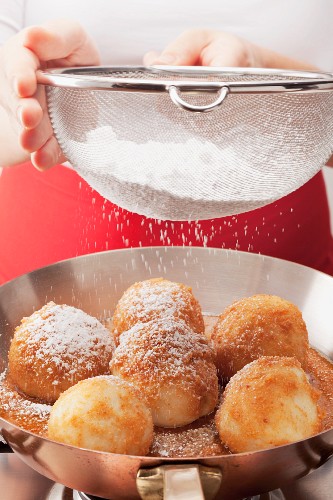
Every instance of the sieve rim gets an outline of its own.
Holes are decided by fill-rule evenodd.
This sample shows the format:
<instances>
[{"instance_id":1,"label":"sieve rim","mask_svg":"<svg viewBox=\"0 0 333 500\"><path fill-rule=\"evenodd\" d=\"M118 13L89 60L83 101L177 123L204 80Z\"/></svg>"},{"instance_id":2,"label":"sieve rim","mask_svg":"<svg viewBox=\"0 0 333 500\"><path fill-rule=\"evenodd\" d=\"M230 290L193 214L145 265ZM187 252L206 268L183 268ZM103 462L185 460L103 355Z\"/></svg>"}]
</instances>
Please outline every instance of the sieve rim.
<instances>
[{"instance_id":1,"label":"sieve rim","mask_svg":"<svg viewBox=\"0 0 333 500\"><path fill-rule=\"evenodd\" d=\"M201 91L208 92L217 92L224 87L228 88L229 93L276 93L295 92L299 93L310 92L314 93L333 90L333 73L260 68L209 67L175 66L84 66L79 67L54 68L37 71L37 80L39 84L55 87L68 88L75 88L85 90L97 90L158 93L170 91L170 87L177 87L180 91L189 92ZM106 72L114 73L145 72L157 74L160 78L156 79L151 79L105 76ZM258 79L249 81L229 81L223 80L223 75L251 76L258 76ZM221 73L222 81L210 80L203 81L194 79L203 76L217 76ZM272 80L260 80L260 76L272 76ZM176 79L165 79L166 75L174 74ZM193 79L183 80L181 76L188 78L193 75ZM281 79L277 80L273 78L285 76L286 80Z\"/></svg>"}]
</instances>

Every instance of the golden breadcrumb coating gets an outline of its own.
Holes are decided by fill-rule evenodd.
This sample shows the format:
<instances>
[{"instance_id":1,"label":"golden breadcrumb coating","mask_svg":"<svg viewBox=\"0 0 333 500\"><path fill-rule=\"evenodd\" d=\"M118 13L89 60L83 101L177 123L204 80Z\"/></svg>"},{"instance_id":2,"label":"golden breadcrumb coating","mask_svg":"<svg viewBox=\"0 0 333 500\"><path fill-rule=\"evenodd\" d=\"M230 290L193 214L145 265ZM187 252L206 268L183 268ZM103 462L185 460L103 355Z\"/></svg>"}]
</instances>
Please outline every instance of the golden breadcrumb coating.
<instances>
[{"instance_id":1,"label":"golden breadcrumb coating","mask_svg":"<svg viewBox=\"0 0 333 500\"><path fill-rule=\"evenodd\" d=\"M147 455L153 439L153 425L151 412L135 387L129 383L111 375L107 376L100 376L81 381L63 393L52 407L48 424L48 438L82 448L107 452L134 455Z\"/></svg>"},{"instance_id":2,"label":"golden breadcrumb coating","mask_svg":"<svg viewBox=\"0 0 333 500\"><path fill-rule=\"evenodd\" d=\"M247 365L231 378L225 389L221 404L216 414L215 420L221 440L233 453L252 451L275 447L304 439L314 435L322 430L323 412L318 404L320 392L311 386L304 371L299 363L295 358L285 357L262 357Z\"/></svg>"},{"instance_id":3,"label":"golden breadcrumb coating","mask_svg":"<svg viewBox=\"0 0 333 500\"><path fill-rule=\"evenodd\" d=\"M114 334L117 339L124 331L128 330L137 323L143 323L164 317L170 317L183 320L196 332L200 333L204 333L204 322L200 305L194 296L191 288L181 283L172 282L162 278L156 278L132 284L124 293L117 304L113 317L113 322Z\"/></svg>"},{"instance_id":4,"label":"golden breadcrumb coating","mask_svg":"<svg viewBox=\"0 0 333 500\"><path fill-rule=\"evenodd\" d=\"M61 393L79 381L90 377L109 373L109 363L115 348L115 344L112 333L95 318L76 308L66 305L60 305L50 302L27 318L23 318L21 324L17 327L10 346L8 363L9 369L9 378L18 389L29 396L37 398L46 403L53 403Z\"/></svg>"},{"instance_id":5,"label":"golden breadcrumb coating","mask_svg":"<svg viewBox=\"0 0 333 500\"><path fill-rule=\"evenodd\" d=\"M110 365L112 373L135 384L145 396L152 411L154 424L163 427L175 427L185 425L213 411L217 403L218 395L218 382L213 351L204 335L193 332L183 321L179 321L169 318L168 320L162 319L141 324L137 324L128 331L122 334Z\"/></svg>"},{"instance_id":6,"label":"golden breadcrumb coating","mask_svg":"<svg viewBox=\"0 0 333 500\"><path fill-rule=\"evenodd\" d=\"M293 304L277 296L259 294L235 302L225 309L219 317L211 335L211 342L216 351L218 372L221 377L228 379L248 363L262 356L293 356L297 358L305 369L306 367L306 359L309 346L307 329L300 310Z\"/></svg>"}]
</instances>

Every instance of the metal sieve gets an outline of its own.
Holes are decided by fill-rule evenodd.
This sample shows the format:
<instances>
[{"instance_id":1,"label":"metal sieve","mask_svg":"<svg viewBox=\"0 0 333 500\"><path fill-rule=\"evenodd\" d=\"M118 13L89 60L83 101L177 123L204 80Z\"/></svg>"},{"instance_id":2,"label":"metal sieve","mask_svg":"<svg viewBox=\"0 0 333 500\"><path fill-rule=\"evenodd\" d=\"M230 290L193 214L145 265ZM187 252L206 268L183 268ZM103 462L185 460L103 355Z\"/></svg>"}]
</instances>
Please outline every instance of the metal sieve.
<instances>
[{"instance_id":1,"label":"metal sieve","mask_svg":"<svg viewBox=\"0 0 333 500\"><path fill-rule=\"evenodd\" d=\"M270 203L297 189L317 173L331 155L333 148L333 74L262 69L192 67L125 67L89 67L58 69L38 72L38 81L46 87L49 114L55 135L65 156L84 179L105 198L128 210L159 219L182 220L208 219L245 212Z\"/></svg>"}]
</instances>

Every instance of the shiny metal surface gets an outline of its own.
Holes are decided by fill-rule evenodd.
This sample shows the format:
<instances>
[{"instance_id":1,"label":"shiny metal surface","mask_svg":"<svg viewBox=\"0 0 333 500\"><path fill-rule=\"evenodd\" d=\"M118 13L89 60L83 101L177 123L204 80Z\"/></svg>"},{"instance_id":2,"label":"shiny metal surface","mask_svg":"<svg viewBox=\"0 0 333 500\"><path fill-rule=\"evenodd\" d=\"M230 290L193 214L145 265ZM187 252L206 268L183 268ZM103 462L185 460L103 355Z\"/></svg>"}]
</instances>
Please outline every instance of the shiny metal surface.
<instances>
[{"instance_id":1,"label":"shiny metal surface","mask_svg":"<svg viewBox=\"0 0 333 500\"><path fill-rule=\"evenodd\" d=\"M96 67L84 67L60 68L45 70L38 70L37 75L38 83L57 87L96 90L155 92L168 92L171 85L183 91L199 91L214 92L226 86L230 93L271 93L331 91L333 87L333 75L328 73L297 71L289 71L253 68L226 68L154 66L150 67L138 66L100 66ZM223 75L227 73L240 76L253 75L258 76L258 80L252 81L223 81ZM158 74L160 79L128 77L129 73L146 72ZM209 77L221 75L221 81L202 81L194 79L199 75ZM272 79L268 81L259 80L262 76L267 77L271 75ZM116 76L106 76L106 73L116 73L120 74ZM173 79L166 78L170 73L174 75ZM179 79L180 75L186 76L187 80ZM193 80L188 79L192 76Z\"/></svg>"},{"instance_id":2,"label":"shiny metal surface","mask_svg":"<svg viewBox=\"0 0 333 500\"><path fill-rule=\"evenodd\" d=\"M28 467L12 453L2 453L0 456L0 496L1 500L39 500L46 499L48 494L54 484L47 478L42 476L29 467Z\"/></svg>"},{"instance_id":3,"label":"shiny metal surface","mask_svg":"<svg viewBox=\"0 0 333 500\"><path fill-rule=\"evenodd\" d=\"M1 341L0 358L3 369L6 365L8 348L14 329L23 317L29 315L50 300L79 307L101 319L110 317L119 298L124 290L135 281L161 276L190 285L206 313L218 313L235 299L257 293L277 294L295 303L302 311L309 330L310 342L327 355L333 357L333 337L332 333L333 317L333 278L305 267L276 259L240 252L199 248L153 248L112 251L68 260L33 272L0 287L0 321ZM1 419L0 424L5 438L19 457L37 471L54 481L75 489L106 498L131 499L139 498L136 488L136 477L139 469L166 464L190 462L180 459L176 460L147 457L135 457L97 452L72 447L33 435ZM218 498L234 499L254 495L275 489L306 474L321 465L333 452L333 429L303 441L265 451L226 456L201 458L191 462L221 468L223 478Z\"/></svg>"},{"instance_id":4,"label":"shiny metal surface","mask_svg":"<svg viewBox=\"0 0 333 500\"><path fill-rule=\"evenodd\" d=\"M221 105L227 96L229 91L228 87L223 87L217 92L217 96L216 100L209 104L205 105L198 105L190 104L180 97L179 93L178 88L174 86L169 86L169 94L172 101L179 107L188 111L197 112L204 112L213 111L217 107Z\"/></svg>"},{"instance_id":5,"label":"shiny metal surface","mask_svg":"<svg viewBox=\"0 0 333 500\"><path fill-rule=\"evenodd\" d=\"M222 479L221 470L218 468L206 467L196 464L177 464L175 465L164 465L160 467L146 469L142 469L138 472L136 484L141 497L148 500L213 500L216 496L220 488Z\"/></svg>"},{"instance_id":6,"label":"shiny metal surface","mask_svg":"<svg viewBox=\"0 0 333 500\"><path fill-rule=\"evenodd\" d=\"M88 496L79 492L70 490L62 485L55 483L39 474L25 464L13 453L4 453L0 455L0 489L1 500L89 500ZM329 461L319 469L307 476L299 480L287 485L281 489L260 495L251 498L251 500L332 500L332 494L333 466L333 461Z\"/></svg>"}]
</instances>

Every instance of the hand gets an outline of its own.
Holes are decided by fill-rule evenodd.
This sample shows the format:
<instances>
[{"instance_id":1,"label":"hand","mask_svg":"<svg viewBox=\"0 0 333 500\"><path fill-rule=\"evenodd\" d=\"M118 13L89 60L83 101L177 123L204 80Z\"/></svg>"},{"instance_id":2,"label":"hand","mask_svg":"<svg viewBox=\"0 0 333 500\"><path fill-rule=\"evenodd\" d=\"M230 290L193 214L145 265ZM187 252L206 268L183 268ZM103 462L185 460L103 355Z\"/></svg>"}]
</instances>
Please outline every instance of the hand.
<instances>
[{"instance_id":1,"label":"hand","mask_svg":"<svg viewBox=\"0 0 333 500\"><path fill-rule=\"evenodd\" d=\"M78 23L66 20L59 20L42 25L27 28L11 38L0 50L0 105L5 111L14 129L17 139L16 143L21 152L17 154L23 161L31 156L31 160L37 169L43 170L65 160L54 136L51 124L48 116L44 85L37 86L36 71L40 68L91 65L99 65L99 55L94 43Z\"/></svg>"},{"instance_id":2,"label":"hand","mask_svg":"<svg viewBox=\"0 0 333 500\"><path fill-rule=\"evenodd\" d=\"M266 48L258 46L248 41L230 33L210 30L199 29L187 30L165 48L161 54L154 51L147 53L144 58L144 64L147 65L200 66L239 67L276 68L281 68L293 70L302 70L317 71L317 69L303 61L298 61L290 58Z\"/></svg>"},{"instance_id":3,"label":"hand","mask_svg":"<svg viewBox=\"0 0 333 500\"><path fill-rule=\"evenodd\" d=\"M179 36L176 40L171 43L159 54L154 51L147 53L144 58L144 65L156 65L163 64L179 66L183 65L232 67L236 66L243 67L262 67L263 63L259 47L230 33L208 30L193 29L185 32Z\"/></svg>"}]
</instances>

